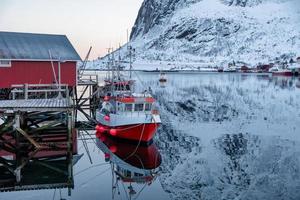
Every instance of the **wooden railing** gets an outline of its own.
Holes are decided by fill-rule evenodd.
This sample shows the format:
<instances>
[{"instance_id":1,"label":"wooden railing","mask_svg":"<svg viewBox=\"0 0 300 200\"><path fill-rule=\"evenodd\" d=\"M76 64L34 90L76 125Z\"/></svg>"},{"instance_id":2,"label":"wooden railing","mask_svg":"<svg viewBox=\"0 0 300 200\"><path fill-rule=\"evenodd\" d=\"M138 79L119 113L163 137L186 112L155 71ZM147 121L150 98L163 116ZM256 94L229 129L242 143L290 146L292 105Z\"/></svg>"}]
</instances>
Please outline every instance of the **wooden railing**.
<instances>
[{"instance_id":1,"label":"wooden railing","mask_svg":"<svg viewBox=\"0 0 300 200\"><path fill-rule=\"evenodd\" d=\"M80 76L79 81L79 82L83 83L84 82L91 82L98 83L98 78L99 78L97 74L84 74Z\"/></svg>"},{"instance_id":2,"label":"wooden railing","mask_svg":"<svg viewBox=\"0 0 300 200\"><path fill-rule=\"evenodd\" d=\"M23 85L12 85L12 88L15 88L11 91L12 97L12 99L16 99L17 95L20 94L25 99L29 99L30 95L33 96L41 96L38 94L43 94L43 96L45 99L52 98L54 94L57 97L63 98L63 94L64 96L64 98L69 98L69 89L67 84L25 84Z\"/></svg>"}]
</instances>

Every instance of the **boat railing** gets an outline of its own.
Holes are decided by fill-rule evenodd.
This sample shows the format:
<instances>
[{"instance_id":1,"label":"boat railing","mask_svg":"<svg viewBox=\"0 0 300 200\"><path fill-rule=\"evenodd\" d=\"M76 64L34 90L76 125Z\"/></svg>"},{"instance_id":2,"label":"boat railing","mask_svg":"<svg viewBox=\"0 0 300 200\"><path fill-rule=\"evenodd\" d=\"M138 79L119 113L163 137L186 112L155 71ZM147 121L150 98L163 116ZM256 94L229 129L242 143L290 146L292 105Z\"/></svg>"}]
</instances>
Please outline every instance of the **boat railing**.
<instances>
[{"instance_id":1,"label":"boat railing","mask_svg":"<svg viewBox=\"0 0 300 200\"><path fill-rule=\"evenodd\" d=\"M82 74L79 80L79 83L86 83L95 84L99 82L99 78L98 74Z\"/></svg>"}]
</instances>

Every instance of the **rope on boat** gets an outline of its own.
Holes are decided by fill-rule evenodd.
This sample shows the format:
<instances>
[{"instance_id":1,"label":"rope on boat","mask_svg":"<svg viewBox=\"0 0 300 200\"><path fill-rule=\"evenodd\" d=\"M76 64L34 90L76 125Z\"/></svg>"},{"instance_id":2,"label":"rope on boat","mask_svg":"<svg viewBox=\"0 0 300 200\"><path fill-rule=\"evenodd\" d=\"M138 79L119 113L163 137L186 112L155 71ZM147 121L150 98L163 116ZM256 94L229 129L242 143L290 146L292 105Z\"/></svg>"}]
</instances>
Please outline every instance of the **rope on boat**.
<instances>
[{"instance_id":1,"label":"rope on boat","mask_svg":"<svg viewBox=\"0 0 300 200\"><path fill-rule=\"evenodd\" d=\"M99 166L108 165L108 163L102 163L92 166L86 168L80 171L73 175L76 176L88 170Z\"/></svg>"},{"instance_id":2,"label":"rope on boat","mask_svg":"<svg viewBox=\"0 0 300 200\"><path fill-rule=\"evenodd\" d=\"M131 157L132 156L136 153L141 143L142 138L144 133L145 125L146 125L144 122L142 132L140 137L139 140L139 141L134 151L128 156L124 159L124 161Z\"/></svg>"}]
</instances>

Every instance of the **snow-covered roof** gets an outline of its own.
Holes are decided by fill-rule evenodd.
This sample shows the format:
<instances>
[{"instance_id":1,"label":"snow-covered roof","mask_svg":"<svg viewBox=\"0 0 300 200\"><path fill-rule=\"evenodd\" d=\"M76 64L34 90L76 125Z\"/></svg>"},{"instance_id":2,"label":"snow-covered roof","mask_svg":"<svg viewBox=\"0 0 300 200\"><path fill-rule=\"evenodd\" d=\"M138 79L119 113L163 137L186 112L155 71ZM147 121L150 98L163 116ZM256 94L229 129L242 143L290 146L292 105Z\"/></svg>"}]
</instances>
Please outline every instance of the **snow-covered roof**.
<instances>
[{"instance_id":1,"label":"snow-covered roof","mask_svg":"<svg viewBox=\"0 0 300 200\"><path fill-rule=\"evenodd\" d=\"M65 35L36 34L32 33L3 32L0 31L0 59L15 60L49 60L74 61L79 61L82 60L68 39ZM51 53L51 59L49 58Z\"/></svg>"}]
</instances>

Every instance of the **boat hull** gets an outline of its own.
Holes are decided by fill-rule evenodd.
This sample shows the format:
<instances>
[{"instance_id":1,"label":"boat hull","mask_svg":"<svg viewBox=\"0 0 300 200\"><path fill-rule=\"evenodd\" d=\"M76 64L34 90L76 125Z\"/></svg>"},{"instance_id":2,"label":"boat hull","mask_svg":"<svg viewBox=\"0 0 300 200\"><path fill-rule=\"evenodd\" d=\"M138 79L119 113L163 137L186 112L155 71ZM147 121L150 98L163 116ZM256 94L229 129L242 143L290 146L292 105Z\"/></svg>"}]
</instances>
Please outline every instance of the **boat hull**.
<instances>
[{"instance_id":1,"label":"boat hull","mask_svg":"<svg viewBox=\"0 0 300 200\"><path fill-rule=\"evenodd\" d=\"M159 82L167 82L167 79L159 79Z\"/></svg>"},{"instance_id":2,"label":"boat hull","mask_svg":"<svg viewBox=\"0 0 300 200\"><path fill-rule=\"evenodd\" d=\"M293 76L293 72L289 71L281 71L283 72L277 71L279 72L273 72L271 73L275 76Z\"/></svg>"},{"instance_id":3,"label":"boat hull","mask_svg":"<svg viewBox=\"0 0 300 200\"><path fill-rule=\"evenodd\" d=\"M123 139L135 141L140 141L144 143L149 143L153 138L159 125L160 124L154 123L147 123L145 124L139 124L127 125L112 127L101 124L98 124L97 128L97 134L108 134L113 137Z\"/></svg>"}]
</instances>

